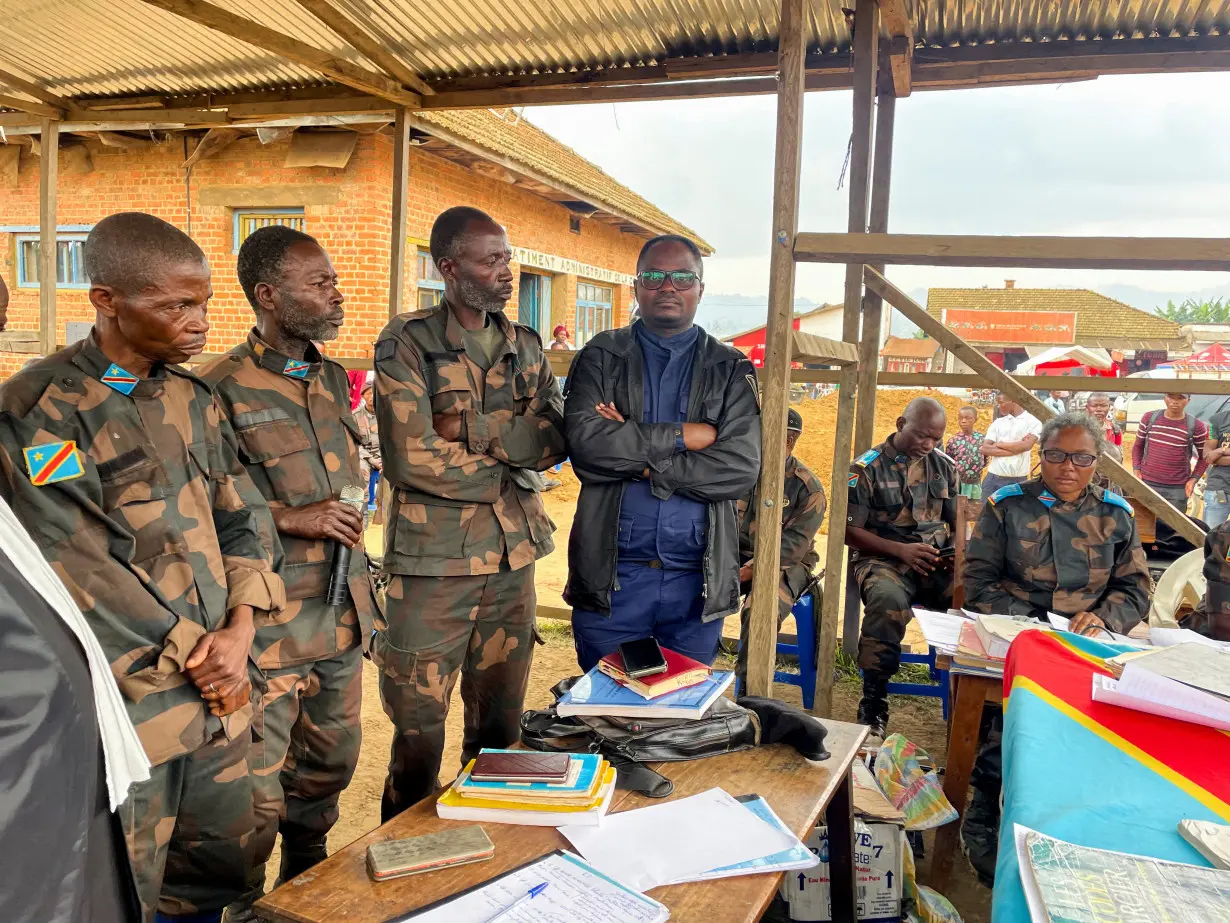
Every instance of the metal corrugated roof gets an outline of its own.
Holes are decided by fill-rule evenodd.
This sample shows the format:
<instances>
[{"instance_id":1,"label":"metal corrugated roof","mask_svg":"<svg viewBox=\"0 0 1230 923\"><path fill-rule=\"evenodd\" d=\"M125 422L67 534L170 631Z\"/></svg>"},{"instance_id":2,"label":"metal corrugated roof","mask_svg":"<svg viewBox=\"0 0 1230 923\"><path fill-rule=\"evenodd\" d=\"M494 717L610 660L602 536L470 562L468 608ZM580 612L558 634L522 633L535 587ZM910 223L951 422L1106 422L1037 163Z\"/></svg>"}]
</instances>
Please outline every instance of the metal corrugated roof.
<instances>
[{"instance_id":1,"label":"metal corrugated roof","mask_svg":"<svg viewBox=\"0 0 1230 923\"><path fill-rule=\"evenodd\" d=\"M483 4L470 0L333 0L334 4L428 81L482 75L606 68L692 58L774 51L780 14L777 0L511 0ZM316 72L136 0L0 0L0 66L20 71L66 96L89 96L213 92L326 83ZM1230 33L1230 0L1095 0L907 0L921 45L947 47L993 42L1196 36ZM376 68L293 0L215 0L217 5L356 64ZM849 51L851 34L841 10L850 0L815 0L810 6L808 51L821 55Z\"/></svg>"}]
</instances>

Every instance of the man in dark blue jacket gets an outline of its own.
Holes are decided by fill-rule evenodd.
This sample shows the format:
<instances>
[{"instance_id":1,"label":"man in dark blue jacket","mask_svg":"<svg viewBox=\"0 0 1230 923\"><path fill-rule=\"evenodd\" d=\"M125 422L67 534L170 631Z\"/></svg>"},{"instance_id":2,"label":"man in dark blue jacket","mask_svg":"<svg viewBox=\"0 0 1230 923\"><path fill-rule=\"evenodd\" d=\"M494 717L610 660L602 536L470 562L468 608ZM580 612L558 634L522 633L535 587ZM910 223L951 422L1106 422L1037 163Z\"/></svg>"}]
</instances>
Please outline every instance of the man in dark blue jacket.
<instances>
[{"instance_id":1,"label":"man in dark blue jacket","mask_svg":"<svg viewBox=\"0 0 1230 923\"><path fill-rule=\"evenodd\" d=\"M692 322L703 290L701 253L689 239L669 234L646 242L637 261L636 293L642 316L629 327L603 332L592 338L575 360L567 380L565 427L572 464L583 486L569 541L569 577L563 598L573 607L573 628L580 666L587 670L624 642L653 635L665 647L710 664L715 657L724 616L739 609L738 519L734 503L752 489L760 470L760 420L754 368L743 354L709 336Z\"/></svg>"}]
</instances>

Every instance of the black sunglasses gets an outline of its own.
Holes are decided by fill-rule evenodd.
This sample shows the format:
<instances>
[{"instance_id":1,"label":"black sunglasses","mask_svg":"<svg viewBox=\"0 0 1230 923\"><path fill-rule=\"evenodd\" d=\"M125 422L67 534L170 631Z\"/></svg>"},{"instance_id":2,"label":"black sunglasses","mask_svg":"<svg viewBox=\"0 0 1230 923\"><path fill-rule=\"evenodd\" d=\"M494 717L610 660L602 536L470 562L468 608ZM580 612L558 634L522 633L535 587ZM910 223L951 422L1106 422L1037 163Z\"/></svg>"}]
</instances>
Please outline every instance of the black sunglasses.
<instances>
[{"instance_id":1,"label":"black sunglasses","mask_svg":"<svg viewBox=\"0 0 1230 923\"><path fill-rule=\"evenodd\" d=\"M692 271L673 271L650 270L637 273L637 278L646 289L651 291L660 289L669 276L673 287L677 291L685 291L691 289L698 280L698 274Z\"/></svg>"},{"instance_id":2,"label":"black sunglasses","mask_svg":"<svg viewBox=\"0 0 1230 923\"><path fill-rule=\"evenodd\" d=\"M1070 459L1075 466L1082 468L1089 468L1097 461L1097 456L1089 453L1069 453L1056 449L1042 450L1042 458L1049 463L1059 465Z\"/></svg>"}]
</instances>

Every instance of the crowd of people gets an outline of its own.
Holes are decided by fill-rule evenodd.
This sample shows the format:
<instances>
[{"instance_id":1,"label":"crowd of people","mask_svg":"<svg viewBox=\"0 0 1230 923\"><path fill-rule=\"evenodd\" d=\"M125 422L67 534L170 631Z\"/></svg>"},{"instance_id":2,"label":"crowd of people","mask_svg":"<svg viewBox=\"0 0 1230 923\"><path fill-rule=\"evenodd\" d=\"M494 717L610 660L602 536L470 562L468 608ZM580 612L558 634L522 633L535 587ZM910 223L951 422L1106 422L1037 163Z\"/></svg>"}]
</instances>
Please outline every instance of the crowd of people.
<instances>
[{"instance_id":1,"label":"crowd of people","mask_svg":"<svg viewBox=\"0 0 1230 923\"><path fill-rule=\"evenodd\" d=\"M438 790L450 697L459 683L464 713L462 759L516 742L536 635L535 561L555 548L538 473L569 457L582 486L569 542L567 588L579 668L588 669L624 642L646 637L709 664L717 657L724 616L743 612L753 574L762 434L756 373L746 356L694 325L705 269L695 243L672 234L647 241L636 263L637 320L588 338L561 389L537 332L508 320L512 251L505 230L485 212L457 206L435 219L429 250L446 287L440 304L395 317L374 342L374 375L351 377L319 349L345 324L343 282L318 241L290 227L262 227L242 242L236 273L256 320L244 342L190 372L181 365L205 347L212 272L195 241L153 215L123 212L98 222L83 247L96 323L87 338L31 364L0 387L0 515L22 523L0 541L0 621L7 635L1 666L10 708L29 724L31 745L0 744L0 766L19 758L56 769L26 780L16 800L27 807L51 804L73 850L21 850L22 811L0 816L0 844L41 873L12 886L27 919L57 921L252 920L279 833L281 882L319 863L360 752L361 659L375 662L383 707L395 728L380 814L385 821ZM865 609L858 660L864 679L858 718L883 736L888 719L887 689L914 604L945 608L951 598L956 498L980 488L987 500L967 552L966 605L982 612L1071 615L1073 631L1127 630L1145 615L1150 580L1129 503L1090 481L1112 425L1093 395L1088 414L1064 413L1042 425L1005 396L987 434L975 432L977 413L963 407L945 455L946 411L930 397L912 401L886 440L850 465L845 536ZM792 454L803 420L792 410L788 419L778 622L814 584L815 540L827 506L822 482ZM362 548L373 471L388 484L380 594ZM1230 621L1230 591L1212 599L1210 631ZM1029 478L1033 446L1041 450L1041 476ZM63 887L42 887L51 868Z\"/></svg>"}]
</instances>

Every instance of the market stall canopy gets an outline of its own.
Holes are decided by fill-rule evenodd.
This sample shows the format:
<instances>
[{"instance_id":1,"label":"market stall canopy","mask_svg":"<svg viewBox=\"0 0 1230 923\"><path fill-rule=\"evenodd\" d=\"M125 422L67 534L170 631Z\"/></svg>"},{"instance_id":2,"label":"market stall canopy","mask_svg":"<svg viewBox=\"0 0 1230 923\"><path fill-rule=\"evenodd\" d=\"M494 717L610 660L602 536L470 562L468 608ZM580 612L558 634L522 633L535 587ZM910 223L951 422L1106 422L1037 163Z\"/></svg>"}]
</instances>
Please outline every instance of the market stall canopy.
<instances>
[{"instance_id":1,"label":"market stall canopy","mask_svg":"<svg viewBox=\"0 0 1230 923\"><path fill-rule=\"evenodd\" d=\"M1168 363L1167 367L1178 369L1212 371L1230 371L1230 351L1220 343L1216 343L1187 357Z\"/></svg>"},{"instance_id":2,"label":"market stall canopy","mask_svg":"<svg viewBox=\"0 0 1230 923\"><path fill-rule=\"evenodd\" d=\"M1068 346L1066 347L1053 347L1017 366L1013 373L1021 375L1067 374L1068 370L1080 368L1087 369L1089 374L1115 375L1115 364L1107 350L1095 347Z\"/></svg>"}]
</instances>

